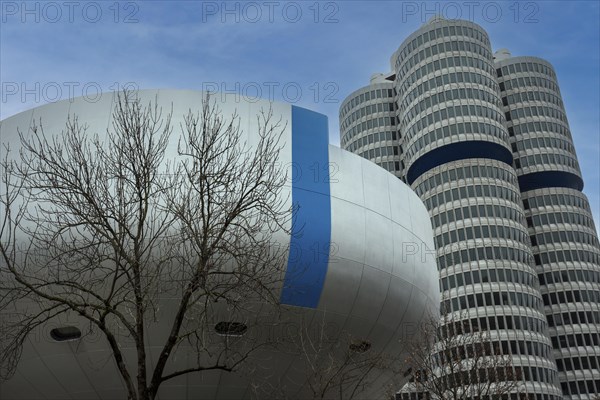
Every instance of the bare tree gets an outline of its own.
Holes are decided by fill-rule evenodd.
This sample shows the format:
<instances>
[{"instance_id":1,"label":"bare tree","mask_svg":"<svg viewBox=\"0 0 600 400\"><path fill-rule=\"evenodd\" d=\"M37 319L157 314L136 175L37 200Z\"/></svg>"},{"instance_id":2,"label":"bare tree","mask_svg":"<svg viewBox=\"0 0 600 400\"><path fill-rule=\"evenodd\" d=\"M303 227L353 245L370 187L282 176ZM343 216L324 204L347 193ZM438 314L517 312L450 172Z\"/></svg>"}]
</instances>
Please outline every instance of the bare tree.
<instances>
[{"instance_id":1,"label":"bare tree","mask_svg":"<svg viewBox=\"0 0 600 400\"><path fill-rule=\"evenodd\" d=\"M262 381L258 383L254 389L258 398L271 398L295 400L308 399L337 399L341 400L364 399L373 399L372 389L383 393L384 398L392 399L401 382L407 379L403 375L406 367L402 353L394 354L373 347L371 342L354 336L322 318L311 324L303 320L297 324L297 329L290 333L286 342L288 349L297 355L298 382L301 389L289 390L290 382L280 381L275 383Z\"/></svg>"},{"instance_id":2,"label":"bare tree","mask_svg":"<svg viewBox=\"0 0 600 400\"><path fill-rule=\"evenodd\" d=\"M244 341L244 332L252 328L251 316L262 305L279 305L275 289L283 282L285 248L274 246L274 234L289 234L291 211L281 190L287 178L278 161L285 124L268 110L257 115L256 141L245 141L237 114L225 119L215 102L207 97L196 114L190 111L184 118L178 140L172 133L171 113L164 116L156 103L144 106L134 92L123 92L114 111L111 128L103 135L89 132L76 116L70 117L62 134L49 136L40 121L29 134L19 132L21 146L16 153L5 143L1 169L2 179L0 241L0 313L13 312L0 326L0 378L8 379L15 370L25 341L33 331L56 318L78 318L103 333L130 399L154 400L162 383L185 374L209 370L234 371L256 351L270 344L266 341ZM160 317L161 324L167 324L167 333L159 338L163 350L151 365L146 347L150 326ZM195 357L193 365L176 369L172 356L180 347ZM135 355L130 357L122 351L122 340L134 341ZM216 328L222 340L213 341ZM177 142L177 150L167 150Z\"/></svg>"},{"instance_id":3,"label":"bare tree","mask_svg":"<svg viewBox=\"0 0 600 400\"><path fill-rule=\"evenodd\" d=\"M441 318L433 317L427 318L420 328L419 333L409 345L409 355L406 361L410 368L411 380L401 392L418 392L419 398L456 400L463 399L496 399L508 394L522 392L522 375L519 367L513 366L511 356L502 352L499 343L491 338L490 332L471 327L465 315L457 315L444 312Z\"/></svg>"}]
</instances>

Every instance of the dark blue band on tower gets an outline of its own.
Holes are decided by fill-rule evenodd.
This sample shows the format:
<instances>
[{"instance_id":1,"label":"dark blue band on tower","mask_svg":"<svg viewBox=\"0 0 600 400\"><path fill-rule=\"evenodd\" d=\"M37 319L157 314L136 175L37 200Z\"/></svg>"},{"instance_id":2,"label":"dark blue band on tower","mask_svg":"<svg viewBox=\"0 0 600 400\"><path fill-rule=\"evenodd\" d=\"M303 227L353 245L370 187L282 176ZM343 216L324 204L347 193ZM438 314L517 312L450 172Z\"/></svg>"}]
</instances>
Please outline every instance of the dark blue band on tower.
<instances>
[{"instance_id":1,"label":"dark blue band on tower","mask_svg":"<svg viewBox=\"0 0 600 400\"><path fill-rule=\"evenodd\" d=\"M512 165L513 160L511 151L507 148L497 143L485 141L466 141L446 145L432 150L420 157L412 164L407 173L407 180L410 185L420 176L426 172L436 167L449 162L465 159L478 158L484 158L497 160L507 164Z\"/></svg>"},{"instance_id":2,"label":"dark blue band on tower","mask_svg":"<svg viewBox=\"0 0 600 400\"><path fill-rule=\"evenodd\" d=\"M584 185L583 180L575 174L569 172L559 171L544 171L542 172L538 172L526 174L518 177L518 180L521 192L525 192L537 189L555 187L571 188L582 192Z\"/></svg>"},{"instance_id":3,"label":"dark blue band on tower","mask_svg":"<svg viewBox=\"0 0 600 400\"><path fill-rule=\"evenodd\" d=\"M289 257L280 301L285 304L303 307L316 308L319 302L328 266L331 235L331 216L328 149L329 145L327 116L292 105L292 162L293 166L292 183L292 199L294 207Z\"/></svg>"}]
</instances>

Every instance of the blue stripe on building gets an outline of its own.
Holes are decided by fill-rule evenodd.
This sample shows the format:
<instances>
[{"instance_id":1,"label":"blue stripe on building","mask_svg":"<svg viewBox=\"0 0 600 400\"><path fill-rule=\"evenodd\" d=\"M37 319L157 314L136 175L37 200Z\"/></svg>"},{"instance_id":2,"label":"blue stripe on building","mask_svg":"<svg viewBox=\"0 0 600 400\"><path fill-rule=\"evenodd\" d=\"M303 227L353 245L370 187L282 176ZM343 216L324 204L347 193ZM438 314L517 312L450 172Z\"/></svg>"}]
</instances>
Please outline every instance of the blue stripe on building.
<instances>
[{"instance_id":1,"label":"blue stripe on building","mask_svg":"<svg viewBox=\"0 0 600 400\"><path fill-rule=\"evenodd\" d=\"M564 171L540 171L519 176L518 180L521 192L526 192L532 190L544 188L557 187L569 188L582 191L584 186L583 180L578 176L572 173Z\"/></svg>"},{"instance_id":2,"label":"blue stripe on building","mask_svg":"<svg viewBox=\"0 0 600 400\"><path fill-rule=\"evenodd\" d=\"M293 165L292 188L292 198L294 209L288 263L280 301L284 304L302 307L317 308L325 280L329 259L329 248L331 237L331 205L330 198L328 145L329 147L327 116L299 107L292 106L292 161Z\"/></svg>"},{"instance_id":3,"label":"blue stripe on building","mask_svg":"<svg viewBox=\"0 0 600 400\"><path fill-rule=\"evenodd\" d=\"M445 145L428 152L419 158L412 164L407 173L407 181L410 185L420 176L426 172L440 165L454 161L475 158L484 158L497 160L512 166L513 159L511 151L507 148L497 143L486 141L464 141Z\"/></svg>"}]
</instances>

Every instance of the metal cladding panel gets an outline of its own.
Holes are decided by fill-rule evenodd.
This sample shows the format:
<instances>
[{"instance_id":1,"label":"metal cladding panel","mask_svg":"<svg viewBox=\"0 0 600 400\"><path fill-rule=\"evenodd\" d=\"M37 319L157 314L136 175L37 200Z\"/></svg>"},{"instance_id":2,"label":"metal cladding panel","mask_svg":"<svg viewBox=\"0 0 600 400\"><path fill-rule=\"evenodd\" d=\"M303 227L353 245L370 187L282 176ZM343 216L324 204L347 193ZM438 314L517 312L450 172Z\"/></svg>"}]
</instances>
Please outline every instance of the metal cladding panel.
<instances>
[{"instance_id":1,"label":"metal cladding panel","mask_svg":"<svg viewBox=\"0 0 600 400\"><path fill-rule=\"evenodd\" d=\"M393 264L394 244L392 238L395 227L389 216L382 215L367 209L366 214L365 232L366 232L365 249L366 253L365 262L366 265L380 270L385 272L389 275L393 269Z\"/></svg>"},{"instance_id":2,"label":"metal cladding panel","mask_svg":"<svg viewBox=\"0 0 600 400\"><path fill-rule=\"evenodd\" d=\"M426 208L410 188L387 171L358 156L349 153L334 146L330 146L330 163L336 166L335 179L331 185L332 204L336 206L332 211L332 233L331 238L335 251L330 257L337 262L330 262L324 293L329 289L330 283L333 291L334 282L328 282L329 272L334 268L343 268L345 260L361 262L368 266L396 276L414 284L415 270L419 269L419 274L428 277L436 286L438 279L434 253L429 257L421 256L433 251L433 239L430 219ZM437 286L431 290L429 282L424 282L419 288L434 300L439 296ZM353 201L346 200L346 193L353 191ZM320 303L319 308L327 308L327 304ZM364 240L359 249L355 245ZM359 165L361 174L356 175L359 169L355 164ZM360 198L361 191L364 197L362 202ZM345 302L352 299L337 299Z\"/></svg>"},{"instance_id":3,"label":"metal cladding panel","mask_svg":"<svg viewBox=\"0 0 600 400\"><path fill-rule=\"evenodd\" d=\"M370 162L361 161L362 165L362 177L364 188L364 206L368 211L376 213L386 218L391 218L390 197L386 194L389 192L388 181L388 173L374 163Z\"/></svg>"},{"instance_id":4,"label":"metal cladding panel","mask_svg":"<svg viewBox=\"0 0 600 400\"><path fill-rule=\"evenodd\" d=\"M330 259L330 265L337 264L340 262L340 245L344 247L343 252L344 260L365 264L367 249L365 245L367 236L366 215L366 210L355 203L350 202L337 197L331 197L332 212L332 221L336 221L333 229L336 233L331 233L337 236L336 232L349 232L345 235L343 243L332 241L332 245ZM362 187L360 181L356 183L357 191Z\"/></svg>"},{"instance_id":5,"label":"metal cladding panel","mask_svg":"<svg viewBox=\"0 0 600 400\"><path fill-rule=\"evenodd\" d=\"M362 335L377 346L385 347L392 351L401 351L403 343L399 341L407 321L413 324L418 323L426 313L435 313L439 300L438 277L429 215L423 204L411 189L387 171L353 154L330 145L330 161L336 174L332 177L331 192L332 215L331 232L332 251L322 296L318 308L330 312L351 311L342 329Z\"/></svg>"},{"instance_id":6,"label":"metal cladding panel","mask_svg":"<svg viewBox=\"0 0 600 400\"><path fill-rule=\"evenodd\" d=\"M354 305L354 300L358 294L364 267L364 263L351 260L346 260L338 259L337 255L333 254L329 265L322 295L320 299L320 308L328 313L333 313L341 315L345 317L350 314Z\"/></svg>"},{"instance_id":7,"label":"metal cladding panel","mask_svg":"<svg viewBox=\"0 0 600 400\"><path fill-rule=\"evenodd\" d=\"M43 131L45 135L54 135L59 134L65 129L66 117L69 113L72 105L72 103L68 101L60 101L62 102L52 103L45 106L33 109L31 122L29 129L33 128L35 126ZM28 131L22 131L27 136L30 132ZM60 130L56 129L60 126Z\"/></svg>"},{"instance_id":8,"label":"metal cladding panel","mask_svg":"<svg viewBox=\"0 0 600 400\"><path fill-rule=\"evenodd\" d=\"M380 313L386 298L391 277L390 273L367 265L363 269L359 290L354 300L354 304L352 310L351 315L361 318L374 324L377 318Z\"/></svg>"},{"instance_id":9,"label":"metal cladding panel","mask_svg":"<svg viewBox=\"0 0 600 400\"><path fill-rule=\"evenodd\" d=\"M27 110L10 118L0 121L0 142L4 143L9 142L11 151L15 151L18 147L18 130L24 131L26 134L32 120L33 110ZM6 149L4 146L0 146L0 159L4 159L6 153Z\"/></svg>"},{"instance_id":10,"label":"metal cladding panel","mask_svg":"<svg viewBox=\"0 0 600 400\"><path fill-rule=\"evenodd\" d=\"M45 131L45 135L52 135L59 134L61 130L65 128L67 114L60 114L52 115L49 111L53 109L57 110L63 106L69 105L68 112L70 117L77 116L79 123L87 125L87 132L89 135L98 134L101 138L105 135L107 130L111 127L111 118L116 97L116 93L103 93L95 99L82 98L82 97L50 104L40 107L34 109L33 118L37 123L41 117L43 126L50 127L50 118L52 118L55 124L52 131ZM157 91L147 91L151 93Z\"/></svg>"},{"instance_id":11,"label":"metal cladding panel","mask_svg":"<svg viewBox=\"0 0 600 400\"><path fill-rule=\"evenodd\" d=\"M28 373L27 374L28 376L18 371L12 379L11 378L10 384L14 387L19 388L19 393L14 395L11 393L3 390L3 382L0 386L0 398L4 399L6 395L11 394L14 398L31 400L46 399L45 395L36 387L37 385L33 384L30 379L38 379ZM28 371L28 368L23 370Z\"/></svg>"},{"instance_id":12,"label":"metal cladding panel","mask_svg":"<svg viewBox=\"0 0 600 400\"><path fill-rule=\"evenodd\" d=\"M418 290L410 282L398 277L394 275L391 275L389 288L385 302L379 314L377 324L388 329L395 331L402 325L409 306L410 300L413 290Z\"/></svg>"}]
</instances>

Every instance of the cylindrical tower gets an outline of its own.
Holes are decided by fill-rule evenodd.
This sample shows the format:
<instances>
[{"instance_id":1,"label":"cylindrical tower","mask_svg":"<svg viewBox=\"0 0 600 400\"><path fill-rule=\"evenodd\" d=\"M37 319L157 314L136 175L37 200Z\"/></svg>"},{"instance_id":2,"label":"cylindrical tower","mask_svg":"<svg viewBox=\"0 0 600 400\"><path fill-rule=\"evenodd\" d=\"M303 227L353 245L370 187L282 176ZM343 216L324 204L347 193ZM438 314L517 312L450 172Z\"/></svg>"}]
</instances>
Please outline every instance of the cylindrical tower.
<instances>
[{"instance_id":1,"label":"cylindrical tower","mask_svg":"<svg viewBox=\"0 0 600 400\"><path fill-rule=\"evenodd\" d=\"M471 22L435 18L406 39L392 58L397 96L397 119L404 149L405 178L425 203L430 213L435 235L442 294L442 312L453 313L453 320L462 319L464 334L480 330L488 331L491 342L503 353L510 356L515 370L526 384L520 390L537 399L557 399L561 396L548 328L530 247L525 218L501 103L489 38L481 27Z\"/></svg>"},{"instance_id":2,"label":"cylindrical tower","mask_svg":"<svg viewBox=\"0 0 600 400\"><path fill-rule=\"evenodd\" d=\"M569 399L592 399L600 390L600 315L599 311L600 293L600 248L588 200L582 192L583 182L554 69L547 61L534 57L511 57L508 51L497 52L495 65L511 144L543 299L563 393Z\"/></svg>"},{"instance_id":3,"label":"cylindrical tower","mask_svg":"<svg viewBox=\"0 0 600 400\"><path fill-rule=\"evenodd\" d=\"M353 92L345 99L340 108L340 129L341 147L372 161L400 178L402 174L401 149L395 123L395 112L393 75L375 74L371 79L371 83L367 86Z\"/></svg>"}]
</instances>

